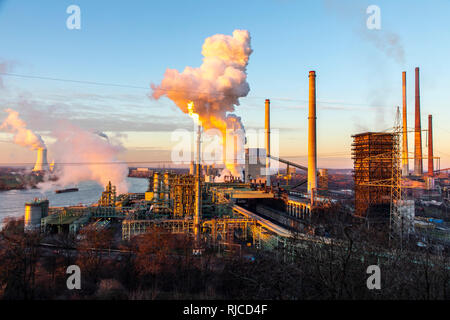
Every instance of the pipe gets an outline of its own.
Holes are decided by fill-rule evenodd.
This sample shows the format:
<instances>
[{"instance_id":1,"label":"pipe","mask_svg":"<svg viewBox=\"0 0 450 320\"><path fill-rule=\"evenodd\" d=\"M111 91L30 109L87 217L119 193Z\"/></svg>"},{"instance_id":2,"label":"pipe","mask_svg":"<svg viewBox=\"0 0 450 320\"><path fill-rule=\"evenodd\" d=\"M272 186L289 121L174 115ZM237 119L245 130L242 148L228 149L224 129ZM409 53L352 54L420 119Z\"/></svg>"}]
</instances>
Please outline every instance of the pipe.
<instances>
[{"instance_id":1,"label":"pipe","mask_svg":"<svg viewBox=\"0 0 450 320\"><path fill-rule=\"evenodd\" d=\"M304 166L297 164L287 160L279 158L280 157L270 156L270 158L277 161L296 168L306 171L308 171L308 168Z\"/></svg>"},{"instance_id":2,"label":"pipe","mask_svg":"<svg viewBox=\"0 0 450 320\"><path fill-rule=\"evenodd\" d=\"M420 106L420 100L419 77L419 69L420 68L416 67L415 72L415 142L414 147L415 145L414 152L414 174L420 177L423 173L422 150L421 129Z\"/></svg>"},{"instance_id":3,"label":"pipe","mask_svg":"<svg viewBox=\"0 0 450 320\"><path fill-rule=\"evenodd\" d=\"M429 115L428 118L428 175L430 176L434 176L434 171L433 152L433 147L432 128L432 115Z\"/></svg>"},{"instance_id":4,"label":"pipe","mask_svg":"<svg viewBox=\"0 0 450 320\"><path fill-rule=\"evenodd\" d=\"M165 202L166 200L166 205L169 206L170 187L170 177L169 172L165 172L164 175L164 187L165 185L164 192L165 192L164 197Z\"/></svg>"},{"instance_id":5,"label":"pipe","mask_svg":"<svg viewBox=\"0 0 450 320\"><path fill-rule=\"evenodd\" d=\"M266 98L265 103L265 139L266 159L266 184L267 186L271 186L270 175L270 100Z\"/></svg>"},{"instance_id":6,"label":"pipe","mask_svg":"<svg viewBox=\"0 0 450 320\"><path fill-rule=\"evenodd\" d=\"M317 172L316 141L316 85L315 81L316 77L315 71L309 71L309 101L308 134L308 180L307 189L309 194L311 194L311 201L313 202L315 192L317 188Z\"/></svg>"},{"instance_id":7,"label":"pipe","mask_svg":"<svg viewBox=\"0 0 450 320\"><path fill-rule=\"evenodd\" d=\"M153 184L153 197L156 203L159 199L160 190L159 173L160 172L155 171L154 173Z\"/></svg>"},{"instance_id":8,"label":"pipe","mask_svg":"<svg viewBox=\"0 0 450 320\"><path fill-rule=\"evenodd\" d=\"M402 72L402 86L403 104L403 108L402 112L403 116L403 137L402 141L403 145L402 152L402 175L404 176L408 176L409 174L409 166L408 151L407 118L407 106L406 83L406 71Z\"/></svg>"},{"instance_id":9,"label":"pipe","mask_svg":"<svg viewBox=\"0 0 450 320\"><path fill-rule=\"evenodd\" d=\"M197 134L197 153L196 176L196 193L195 191L196 197L195 207L194 222L194 232L196 244L198 245L200 241L200 237L201 229L200 225L202 213L201 192L201 153L201 127L202 126L198 125Z\"/></svg>"}]
</instances>

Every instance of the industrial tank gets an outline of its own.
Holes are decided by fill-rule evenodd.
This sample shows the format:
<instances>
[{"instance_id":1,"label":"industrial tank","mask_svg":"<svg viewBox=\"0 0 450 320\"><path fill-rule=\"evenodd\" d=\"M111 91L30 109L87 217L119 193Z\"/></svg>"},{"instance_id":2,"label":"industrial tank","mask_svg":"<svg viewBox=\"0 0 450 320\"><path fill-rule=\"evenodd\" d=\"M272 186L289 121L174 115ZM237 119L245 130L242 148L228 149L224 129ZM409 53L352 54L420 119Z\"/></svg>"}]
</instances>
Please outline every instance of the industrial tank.
<instances>
[{"instance_id":1,"label":"industrial tank","mask_svg":"<svg viewBox=\"0 0 450 320\"><path fill-rule=\"evenodd\" d=\"M25 203L24 227L27 230L31 230L39 228L41 223L41 219L47 216L48 214L49 201L47 200L34 199L34 201Z\"/></svg>"}]
</instances>

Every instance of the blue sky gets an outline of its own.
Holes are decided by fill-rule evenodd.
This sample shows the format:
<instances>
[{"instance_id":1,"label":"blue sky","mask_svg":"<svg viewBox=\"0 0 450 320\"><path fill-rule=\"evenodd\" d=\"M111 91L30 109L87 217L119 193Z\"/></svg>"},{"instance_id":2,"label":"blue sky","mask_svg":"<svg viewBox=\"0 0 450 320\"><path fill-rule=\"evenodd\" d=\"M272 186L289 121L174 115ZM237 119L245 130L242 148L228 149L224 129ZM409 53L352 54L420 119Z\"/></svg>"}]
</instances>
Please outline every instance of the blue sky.
<instances>
[{"instance_id":1,"label":"blue sky","mask_svg":"<svg viewBox=\"0 0 450 320\"><path fill-rule=\"evenodd\" d=\"M312 1L122 1L0 1L0 61L12 65L10 73L57 78L121 84L141 87L160 82L167 68L183 70L185 66L198 67L202 62L201 47L205 38L218 33L231 34L234 29L246 29L251 33L253 50L248 67L249 96L242 99L236 111L247 128L261 128L264 123L264 98L272 100L272 127L280 129L280 154L303 163L307 148L306 134L307 126L308 70L316 70L317 76L319 167L351 167L350 153L351 135L368 130L383 130L392 126L395 106L401 104L401 71L407 71L408 89L409 126L413 127L414 93L414 68L419 65L421 73L422 128L426 128L427 114L434 114L435 155L441 156L441 167L450 166L450 149L447 143L450 137L448 98L450 83L450 67L448 62L450 41L450 1L340 1L336 0ZM166 160L171 147L170 132L179 127L190 128L190 119L165 98L155 102L147 97L151 90L113 87L2 76L4 86L0 91L0 108L12 107L22 113L31 128L45 135L47 125L63 117L87 128L94 128L117 136L128 150L121 156L128 161ZM2 134L0 138L0 162L33 161L33 152L7 143L8 135ZM66 7L76 3L81 9L81 30L67 30L66 25ZM381 8L381 30L367 30L365 9L373 3ZM400 61L379 46L388 45L393 36L399 41L395 48L404 52L404 59Z\"/></svg>"}]
</instances>

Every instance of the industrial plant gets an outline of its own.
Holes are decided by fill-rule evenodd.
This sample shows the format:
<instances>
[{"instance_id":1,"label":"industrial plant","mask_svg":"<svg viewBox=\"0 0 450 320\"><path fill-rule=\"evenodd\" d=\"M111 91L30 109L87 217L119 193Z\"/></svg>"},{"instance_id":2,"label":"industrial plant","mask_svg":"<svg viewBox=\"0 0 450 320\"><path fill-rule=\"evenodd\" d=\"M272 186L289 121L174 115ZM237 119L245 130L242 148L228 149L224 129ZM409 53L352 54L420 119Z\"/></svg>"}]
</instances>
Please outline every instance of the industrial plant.
<instances>
[{"instance_id":1,"label":"industrial plant","mask_svg":"<svg viewBox=\"0 0 450 320\"><path fill-rule=\"evenodd\" d=\"M243 174L238 176L228 175L218 182L222 169L217 165L202 164L201 153L202 130L199 125L197 132L197 159L190 164L189 172L169 169L133 169L136 174L144 175L148 181L147 192L118 194L110 181L97 204L87 206L52 207L48 200L36 200L25 204L25 229L38 230L44 234L67 233L77 234L82 229L91 226L106 228L112 223L121 223L121 241L126 241L159 228L173 234L186 234L195 242L194 253L200 255L205 248L214 248L231 252L238 251L242 253L248 247L276 250L289 245L291 239L295 238L305 242L340 240L338 236L323 222L340 212L349 227L362 226L379 230L392 242L428 246L447 251L450 239L450 229L447 225L448 190L450 186L447 169L439 169L439 157L434 156L433 149L432 118L430 114L427 130L421 130L420 110L419 68L415 69L415 126L413 130L408 129L406 93L406 72L402 73L403 85L403 109L397 108L396 120L391 129L383 132L362 132L353 135L352 154L354 165L352 182L354 187L350 194L330 187L330 171L326 168L318 168L317 159L316 118L316 71L309 71L309 112L307 120L308 130L308 156L306 165L292 162L273 155L271 151L270 100L265 99L265 148L248 148L244 150ZM34 171L49 171L45 148L38 149L38 157ZM424 156L422 152L422 131L427 131L428 153ZM410 132L414 133L414 153L409 154L407 140ZM279 168L275 175L271 170L273 162L286 166L286 170ZM428 170L423 172L423 159L428 159ZM414 171L409 169L409 159L414 159ZM190 115L195 114L193 104L189 107ZM290 183L292 176L299 177Z\"/></svg>"},{"instance_id":2,"label":"industrial plant","mask_svg":"<svg viewBox=\"0 0 450 320\"><path fill-rule=\"evenodd\" d=\"M84 1L0 1L0 301L35 300L49 301L142 300L146 303L109 303L92 307L108 318L107 312L144 309L142 313L173 319L227 318L288 318L309 306L316 317L327 311L336 319L336 301L415 300L450 300L450 140L448 97L450 83L448 1L381 0L374 3L350 0L298 1ZM14 316L23 309L44 311L65 318L48 304L37 308L21 307L10 303ZM70 306L66 309L90 316L91 310ZM415 304L408 304L401 312L414 310ZM344 303L344 318L352 314ZM331 300L331 308L319 308Z\"/></svg>"}]
</instances>

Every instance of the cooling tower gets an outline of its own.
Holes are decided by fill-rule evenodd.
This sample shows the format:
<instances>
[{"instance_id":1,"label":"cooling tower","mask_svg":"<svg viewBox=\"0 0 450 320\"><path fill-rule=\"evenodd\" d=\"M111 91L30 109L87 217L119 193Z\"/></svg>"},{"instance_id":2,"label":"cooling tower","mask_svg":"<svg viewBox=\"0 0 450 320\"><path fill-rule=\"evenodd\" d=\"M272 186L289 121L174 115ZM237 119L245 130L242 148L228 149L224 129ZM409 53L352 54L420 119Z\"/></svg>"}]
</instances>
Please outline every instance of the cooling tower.
<instances>
[{"instance_id":1,"label":"cooling tower","mask_svg":"<svg viewBox=\"0 0 450 320\"><path fill-rule=\"evenodd\" d=\"M402 72L402 84L403 106L402 114L403 118L403 134L402 145L402 175L404 176L408 176L409 174L409 170L408 147L408 138L407 131L408 133L407 124L407 107L406 84L406 72Z\"/></svg>"},{"instance_id":2,"label":"cooling tower","mask_svg":"<svg viewBox=\"0 0 450 320\"><path fill-rule=\"evenodd\" d=\"M39 148L37 152L37 159L34 167L32 171L35 172L45 171L49 171L49 165L47 159L47 149L43 148Z\"/></svg>"},{"instance_id":3,"label":"cooling tower","mask_svg":"<svg viewBox=\"0 0 450 320\"><path fill-rule=\"evenodd\" d=\"M419 77L419 70L418 66L415 70L415 130L414 153L414 174L417 176L421 176L423 173L422 150L421 129L420 106L420 100Z\"/></svg>"},{"instance_id":4,"label":"cooling tower","mask_svg":"<svg viewBox=\"0 0 450 320\"><path fill-rule=\"evenodd\" d=\"M308 176L307 189L309 194L311 194L311 199L313 199L312 193L316 192L317 186L317 168L316 145L316 87L315 80L316 76L315 71L309 71L309 106L308 129Z\"/></svg>"}]
</instances>

